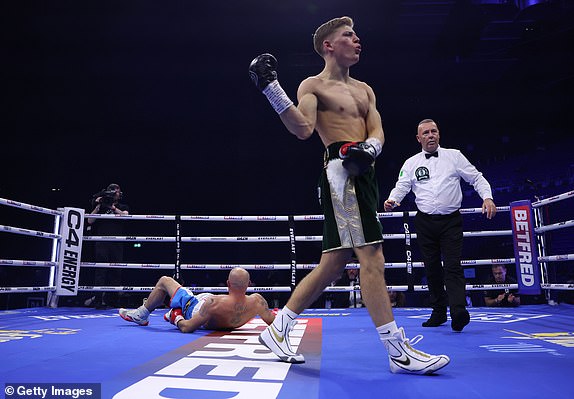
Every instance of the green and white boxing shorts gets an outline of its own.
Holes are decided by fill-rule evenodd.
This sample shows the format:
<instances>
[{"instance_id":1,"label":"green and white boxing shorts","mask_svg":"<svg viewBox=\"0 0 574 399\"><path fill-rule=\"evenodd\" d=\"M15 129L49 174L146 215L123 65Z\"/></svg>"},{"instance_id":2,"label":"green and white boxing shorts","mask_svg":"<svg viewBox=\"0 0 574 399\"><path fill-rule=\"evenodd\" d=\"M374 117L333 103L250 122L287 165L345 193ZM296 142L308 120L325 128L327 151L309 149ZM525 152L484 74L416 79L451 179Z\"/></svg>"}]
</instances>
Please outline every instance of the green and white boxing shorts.
<instances>
[{"instance_id":1,"label":"green and white boxing shorts","mask_svg":"<svg viewBox=\"0 0 574 399\"><path fill-rule=\"evenodd\" d=\"M322 251L326 252L346 248L352 248L379 243L383 242L382 227L377 215L377 208L379 201L378 184L375 175L375 171L373 165L365 174L351 178L345 169L339 156L339 147L348 142L337 142L328 146L325 153L325 165L318 184L318 193L324 216Z\"/></svg>"}]
</instances>

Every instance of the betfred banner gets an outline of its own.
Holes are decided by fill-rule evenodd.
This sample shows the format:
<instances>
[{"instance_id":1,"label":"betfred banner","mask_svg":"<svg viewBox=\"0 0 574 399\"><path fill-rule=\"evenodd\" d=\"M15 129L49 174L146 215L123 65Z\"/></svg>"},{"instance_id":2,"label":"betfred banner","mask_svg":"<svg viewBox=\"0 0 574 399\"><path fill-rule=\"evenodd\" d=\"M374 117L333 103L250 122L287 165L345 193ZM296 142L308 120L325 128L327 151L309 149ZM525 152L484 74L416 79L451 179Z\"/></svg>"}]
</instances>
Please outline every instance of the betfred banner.
<instances>
[{"instance_id":1,"label":"betfred banner","mask_svg":"<svg viewBox=\"0 0 574 399\"><path fill-rule=\"evenodd\" d=\"M58 269L56 285L56 295L61 296L72 296L77 295L80 270L81 252L83 235L84 215L84 210L79 208L70 208L66 207L61 220L60 231L62 236L59 248L58 257Z\"/></svg>"},{"instance_id":2,"label":"betfred banner","mask_svg":"<svg viewBox=\"0 0 574 399\"><path fill-rule=\"evenodd\" d=\"M510 202L510 208L516 266L517 277L520 294L536 295L541 293L540 280L540 272L538 262L538 254L534 229L534 217L531 202L528 200Z\"/></svg>"}]
</instances>

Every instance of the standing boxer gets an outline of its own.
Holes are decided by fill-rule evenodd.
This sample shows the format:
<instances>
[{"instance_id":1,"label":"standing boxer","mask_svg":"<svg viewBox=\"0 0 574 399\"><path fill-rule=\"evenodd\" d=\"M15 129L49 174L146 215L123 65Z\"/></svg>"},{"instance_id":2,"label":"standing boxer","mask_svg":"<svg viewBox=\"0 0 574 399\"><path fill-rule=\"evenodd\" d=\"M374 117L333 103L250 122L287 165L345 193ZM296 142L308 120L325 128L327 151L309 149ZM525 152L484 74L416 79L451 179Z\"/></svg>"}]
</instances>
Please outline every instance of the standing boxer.
<instances>
[{"instance_id":1,"label":"standing boxer","mask_svg":"<svg viewBox=\"0 0 574 399\"><path fill-rule=\"evenodd\" d=\"M447 365L450 360L446 355L431 355L412 349L402 327L398 328L394 320L384 277L384 258L382 250L382 229L377 216L378 190L374 167L375 158L380 154L384 141L381 117L376 107L375 94L369 85L350 77L348 69L359 61L361 50L360 40L353 29L353 20L347 16L330 20L319 27L313 37L315 50L324 59L325 65L321 72L302 81L297 92L298 106L294 105L277 80L277 60L271 54L262 54L254 59L249 68L250 77L267 98L290 133L303 140L310 138L316 129L326 149L324 156L325 166L319 181L319 193L324 215L323 251L319 265L299 283L285 306L278 314L273 323L262 332L258 340L285 362L298 363L304 362L304 357L292 350L288 334L296 322L296 317L320 295L326 286L339 277L354 252L361 266L362 295L380 338L387 350L391 372L430 374Z\"/></svg>"}]
</instances>

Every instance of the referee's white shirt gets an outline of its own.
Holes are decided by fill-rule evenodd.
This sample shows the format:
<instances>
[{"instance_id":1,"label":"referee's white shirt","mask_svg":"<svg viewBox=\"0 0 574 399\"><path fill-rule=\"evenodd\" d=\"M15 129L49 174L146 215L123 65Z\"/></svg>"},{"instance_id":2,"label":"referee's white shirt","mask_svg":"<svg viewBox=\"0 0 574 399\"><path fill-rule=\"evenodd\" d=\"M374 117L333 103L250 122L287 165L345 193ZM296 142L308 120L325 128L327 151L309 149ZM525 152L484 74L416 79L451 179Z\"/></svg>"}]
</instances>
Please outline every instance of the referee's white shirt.
<instances>
[{"instance_id":1,"label":"referee's white shirt","mask_svg":"<svg viewBox=\"0 0 574 399\"><path fill-rule=\"evenodd\" d=\"M462 201L462 194L460 178L471 184L482 199L493 198L490 184L459 150L439 147L437 147L438 157L431 157L427 159L425 154L429 152L423 151L407 159L402 167L396 185L387 198L399 203L412 190L415 195L416 207L422 212L429 214L437 214L444 215L452 213L460 209Z\"/></svg>"}]
</instances>

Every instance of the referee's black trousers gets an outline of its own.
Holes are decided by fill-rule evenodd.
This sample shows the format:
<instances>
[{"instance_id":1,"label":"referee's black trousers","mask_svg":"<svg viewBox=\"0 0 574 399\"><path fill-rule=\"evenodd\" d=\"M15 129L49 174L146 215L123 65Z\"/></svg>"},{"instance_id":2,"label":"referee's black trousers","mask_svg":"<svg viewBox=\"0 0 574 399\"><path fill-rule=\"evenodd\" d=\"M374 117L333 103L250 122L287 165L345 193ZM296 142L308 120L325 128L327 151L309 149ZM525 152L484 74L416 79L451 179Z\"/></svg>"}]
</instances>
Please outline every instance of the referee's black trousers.
<instances>
[{"instance_id":1,"label":"referee's black trousers","mask_svg":"<svg viewBox=\"0 0 574 399\"><path fill-rule=\"evenodd\" d=\"M465 287L466 283L461 263L463 236L462 215L457 211L448 215L430 215L418 211L415 217L415 224L418 243L424 263L430 297L430 302L433 312L446 315L447 305L450 306L451 317L464 310L466 305Z\"/></svg>"}]
</instances>

